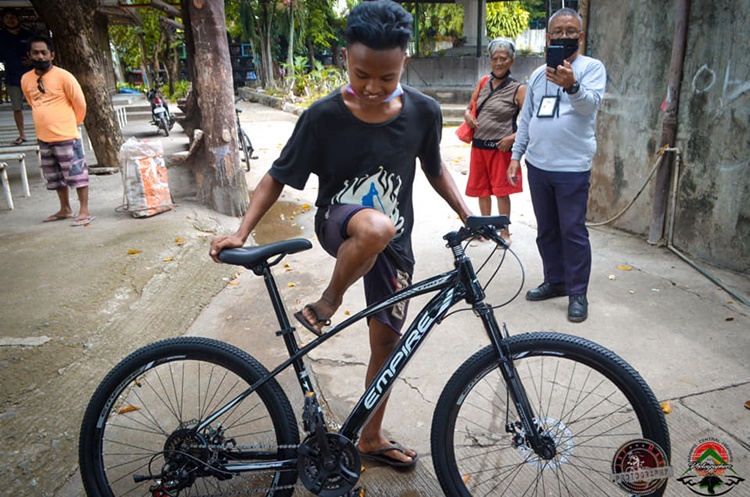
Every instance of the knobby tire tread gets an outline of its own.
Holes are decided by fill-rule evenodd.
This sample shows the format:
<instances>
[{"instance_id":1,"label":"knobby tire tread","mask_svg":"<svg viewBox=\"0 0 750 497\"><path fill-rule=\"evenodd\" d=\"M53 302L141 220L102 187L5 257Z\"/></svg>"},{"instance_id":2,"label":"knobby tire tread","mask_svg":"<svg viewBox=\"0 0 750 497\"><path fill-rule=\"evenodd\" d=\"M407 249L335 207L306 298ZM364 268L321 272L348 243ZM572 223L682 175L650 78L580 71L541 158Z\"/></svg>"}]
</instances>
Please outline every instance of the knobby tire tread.
<instances>
[{"instance_id":1,"label":"knobby tire tread","mask_svg":"<svg viewBox=\"0 0 750 497\"><path fill-rule=\"evenodd\" d=\"M162 340L143 347L130 354L108 373L93 395L84 414L79 438L79 461L81 474L85 491L91 497L109 497L114 496L102 472L102 457L100 443L101 431L97 427L98 419L107 415L106 406L117 389L122 392L128 387L123 388L123 382L146 364L168 358L176 358L184 355L188 359L206 359L218 366L223 367L248 380L249 384L267 375L268 371L262 364L245 352L229 344L215 340L201 337L181 337ZM270 379L253 394L260 396L280 438L280 445L299 445L299 434L296 418L286 395L275 379ZM296 472L282 475L283 484L288 485L297 481ZM293 490L287 489L269 493L275 497L290 496ZM173 362L183 361L177 359Z\"/></svg>"},{"instance_id":2,"label":"knobby tire tread","mask_svg":"<svg viewBox=\"0 0 750 497\"><path fill-rule=\"evenodd\" d=\"M666 454L668 465L671 451L667 425L658 401L650 388L636 370L614 353L599 345L582 338L558 333L539 332L513 336L503 342L509 347L520 376L523 360L545 352L553 359L565 358L598 371L617 387L637 413L643 435L658 443ZM496 352L491 345L476 353L462 364L448 382L435 408L431 433L431 442L436 474L446 495L453 497L469 497L473 495L464 483L468 475L461 475L456 460L456 445L460 442L454 440L454 434L458 429L455 422L473 389L487 376L498 369ZM512 489L502 493L497 485L488 495L515 495L523 493ZM650 495L663 496L666 484ZM510 421L518 419L515 408L511 407ZM611 493L619 495L623 492L613 487ZM528 397L531 385L524 384ZM505 422L500 420L492 418L499 424ZM557 494L561 490L555 489L552 493ZM503 380L500 388L506 388ZM530 397L531 405L536 406Z\"/></svg>"}]
</instances>

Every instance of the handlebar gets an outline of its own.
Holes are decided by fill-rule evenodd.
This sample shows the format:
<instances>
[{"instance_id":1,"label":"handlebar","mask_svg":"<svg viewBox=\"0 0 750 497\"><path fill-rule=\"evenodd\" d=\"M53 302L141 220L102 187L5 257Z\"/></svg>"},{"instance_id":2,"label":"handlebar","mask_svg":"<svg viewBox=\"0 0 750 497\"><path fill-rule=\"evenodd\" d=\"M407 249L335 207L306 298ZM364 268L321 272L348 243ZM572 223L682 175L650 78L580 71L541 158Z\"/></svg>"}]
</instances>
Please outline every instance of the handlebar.
<instances>
[{"instance_id":1,"label":"handlebar","mask_svg":"<svg viewBox=\"0 0 750 497\"><path fill-rule=\"evenodd\" d=\"M483 237L491 240L505 248L509 248L508 244L497 232L507 228L510 223L509 218L505 215L499 215L497 216L469 216L466 220L465 226L461 228L457 231L446 234L443 238L448 242L448 246L452 248L459 245L465 241L479 237Z\"/></svg>"}]
</instances>

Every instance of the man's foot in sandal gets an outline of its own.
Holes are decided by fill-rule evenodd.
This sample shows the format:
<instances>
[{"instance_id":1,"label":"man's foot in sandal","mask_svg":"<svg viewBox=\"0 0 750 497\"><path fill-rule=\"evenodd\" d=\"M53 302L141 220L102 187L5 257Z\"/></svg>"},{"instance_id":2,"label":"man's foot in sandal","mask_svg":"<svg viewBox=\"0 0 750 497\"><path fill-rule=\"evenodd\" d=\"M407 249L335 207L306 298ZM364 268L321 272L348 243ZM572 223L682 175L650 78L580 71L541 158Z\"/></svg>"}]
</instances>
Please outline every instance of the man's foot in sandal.
<instances>
[{"instance_id":1,"label":"man's foot in sandal","mask_svg":"<svg viewBox=\"0 0 750 497\"><path fill-rule=\"evenodd\" d=\"M70 225L73 227L87 226L88 225L95 219L95 216L91 215L83 217L79 217Z\"/></svg>"},{"instance_id":2,"label":"man's foot in sandal","mask_svg":"<svg viewBox=\"0 0 750 497\"><path fill-rule=\"evenodd\" d=\"M510 247L512 243L512 241L510 233L506 230L502 230L500 234L501 238L505 241L508 247Z\"/></svg>"},{"instance_id":3,"label":"man's foot in sandal","mask_svg":"<svg viewBox=\"0 0 750 497\"><path fill-rule=\"evenodd\" d=\"M60 221L66 220L75 218L73 213L68 213L58 212L48 217L43 220L44 223Z\"/></svg>"},{"instance_id":4,"label":"man's foot in sandal","mask_svg":"<svg viewBox=\"0 0 750 497\"><path fill-rule=\"evenodd\" d=\"M308 330L317 336L321 336L323 332L323 327L332 325L330 318L338 307L333 306L322 299L314 304L307 304L302 310L295 313L294 316L300 324L301 324ZM330 314L325 313L326 306Z\"/></svg>"},{"instance_id":5,"label":"man's foot in sandal","mask_svg":"<svg viewBox=\"0 0 750 497\"><path fill-rule=\"evenodd\" d=\"M20 137L19 135L19 137L12 141L11 143L16 146L20 145L27 141L28 140L24 137Z\"/></svg>"},{"instance_id":6,"label":"man's foot in sandal","mask_svg":"<svg viewBox=\"0 0 750 497\"><path fill-rule=\"evenodd\" d=\"M375 450L364 452L360 450L360 455L362 459L390 466L397 469L404 470L414 468L419 458L418 454L413 450L405 448L395 441L389 441L389 445L384 446Z\"/></svg>"}]
</instances>

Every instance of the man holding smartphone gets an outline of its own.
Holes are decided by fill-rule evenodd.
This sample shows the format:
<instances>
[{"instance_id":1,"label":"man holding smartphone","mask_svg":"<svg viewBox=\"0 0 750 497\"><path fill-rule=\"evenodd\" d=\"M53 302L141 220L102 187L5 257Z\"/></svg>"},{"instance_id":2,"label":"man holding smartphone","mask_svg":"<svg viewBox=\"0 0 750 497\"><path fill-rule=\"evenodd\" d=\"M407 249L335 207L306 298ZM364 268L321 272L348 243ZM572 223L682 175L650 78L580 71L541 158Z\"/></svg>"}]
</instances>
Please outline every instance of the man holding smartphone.
<instances>
[{"instance_id":1,"label":"man holding smartphone","mask_svg":"<svg viewBox=\"0 0 750 497\"><path fill-rule=\"evenodd\" d=\"M508 170L508 178L512 185L517 182L521 156L525 154L529 187L538 227L537 244L543 263L544 281L540 286L527 292L526 300L539 301L568 295L567 318L573 322L583 322L588 316L587 292L591 268L591 249L585 221L589 190L592 159L596 149L595 126L596 114L603 97L606 83L606 70L600 61L578 53L579 46L584 37L581 16L574 9L562 8L549 19L547 36L548 52L547 64L536 69L531 75Z\"/></svg>"}]
</instances>

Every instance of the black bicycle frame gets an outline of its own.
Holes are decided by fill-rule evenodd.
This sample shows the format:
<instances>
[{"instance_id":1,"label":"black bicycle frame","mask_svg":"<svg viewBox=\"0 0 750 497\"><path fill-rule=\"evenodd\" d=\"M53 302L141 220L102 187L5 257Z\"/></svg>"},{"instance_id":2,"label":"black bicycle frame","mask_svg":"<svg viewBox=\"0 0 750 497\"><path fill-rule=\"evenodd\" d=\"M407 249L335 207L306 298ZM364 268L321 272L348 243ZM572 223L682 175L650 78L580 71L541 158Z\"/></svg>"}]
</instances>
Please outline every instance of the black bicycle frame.
<instances>
[{"instance_id":1,"label":"black bicycle frame","mask_svg":"<svg viewBox=\"0 0 750 497\"><path fill-rule=\"evenodd\" d=\"M340 429L340 434L351 440L356 440L359 431L383 402L399 376L436 324L440 322L448 310L461 300L469 302L484 324L491 341L498 354L498 363L525 428L531 439L532 448L543 447L538 430L534 429L532 410L524 389L518 378L509 353L502 344L502 334L490 306L483 302L484 293L478 282L471 263L460 246L453 248L456 261L456 269L427 279L409 286L351 316L305 346L299 348L279 291L268 263L263 266L262 274L281 328L276 335L282 335L290 357L227 404L209 416L195 428L198 433L210 425L224 413L233 408L269 380L293 364L303 393L314 392L302 357L354 323L403 301L432 292L439 292L421 310L411 323ZM245 471L263 469L281 469L294 467L292 460L263 463L231 463L224 468L230 471Z\"/></svg>"}]
</instances>

